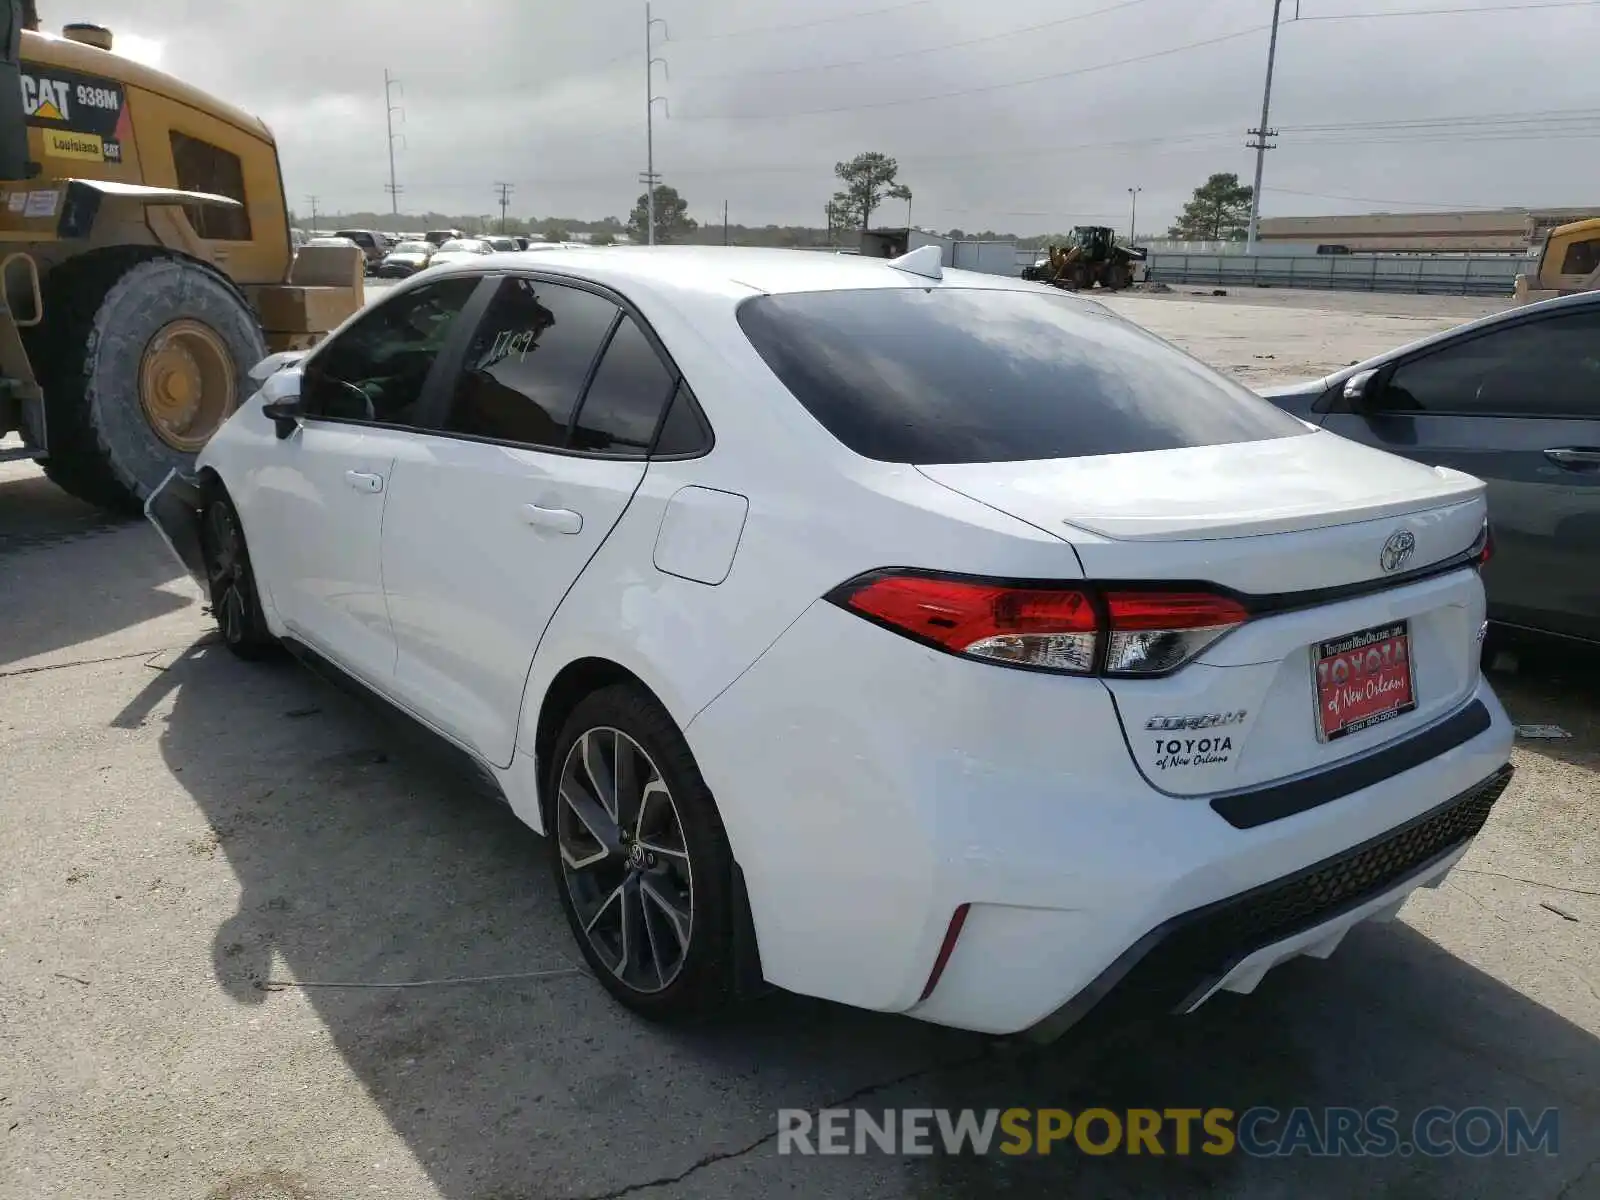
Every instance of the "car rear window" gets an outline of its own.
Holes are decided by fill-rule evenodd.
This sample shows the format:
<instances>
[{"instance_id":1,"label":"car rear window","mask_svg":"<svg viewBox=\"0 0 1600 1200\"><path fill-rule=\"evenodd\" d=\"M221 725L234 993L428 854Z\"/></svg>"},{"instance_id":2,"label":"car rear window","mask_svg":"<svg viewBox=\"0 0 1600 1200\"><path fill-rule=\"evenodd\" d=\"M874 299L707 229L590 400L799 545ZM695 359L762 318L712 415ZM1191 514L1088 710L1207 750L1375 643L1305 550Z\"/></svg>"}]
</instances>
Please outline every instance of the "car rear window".
<instances>
[{"instance_id":1,"label":"car rear window","mask_svg":"<svg viewBox=\"0 0 1600 1200\"><path fill-rule=\"evenodd\" d=\"M833 291L755 296L739 306L738 321L758 353L800 403L837 439L857 454L882 461L918 464L1010 461L1089 456L1263 440L1309 433L1306 425L1131 323L1069 297L1036 292L939 287Z\"/></svg>"}]
</instances>

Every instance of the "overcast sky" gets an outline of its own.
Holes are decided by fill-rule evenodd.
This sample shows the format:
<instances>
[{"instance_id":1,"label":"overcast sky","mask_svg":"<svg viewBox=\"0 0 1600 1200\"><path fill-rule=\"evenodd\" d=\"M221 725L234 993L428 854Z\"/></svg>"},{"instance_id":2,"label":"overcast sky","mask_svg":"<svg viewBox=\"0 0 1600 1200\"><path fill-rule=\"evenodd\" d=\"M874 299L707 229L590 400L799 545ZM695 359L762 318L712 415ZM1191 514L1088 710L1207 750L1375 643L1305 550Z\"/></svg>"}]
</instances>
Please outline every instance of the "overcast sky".
<instances>
[{"instance_id":1,"label":"overcast sky","mask_svg":"<svg viewBox=\"0 0 1600 1200\"><path fill-rule=\"evenodd\" d=\"M872 148L898 157L916 224L1035 233L1095 222L1127 227L1130 187L1138 186L1139 228L1165 227L1194 186L1215 170L1253 174L1245 131L1258 122L1272 0L655 0L660 58L655 166L703 222L720 221L724 199L735 222L821 224L835 161ZM402 81L397 167L404 210L495 212L495 181L514 182L513 215L627 216L645 165L643 0L456 0L442 5L371 0L38 0L47 27L82 18L110 25L126 49L263 117L278 135L292 208L315 192L322 210L387 209L384 68ZM1599 4L1553 6L1550 0L1299 0L1284 0L1271 123L1282 130L1267 158L1264 215L1456 206L1600 204ZM1348 19L1339 15L1503 6L1525 11ZM882 218L904 219L898 202Z\"/></svg>"}]
</instances>

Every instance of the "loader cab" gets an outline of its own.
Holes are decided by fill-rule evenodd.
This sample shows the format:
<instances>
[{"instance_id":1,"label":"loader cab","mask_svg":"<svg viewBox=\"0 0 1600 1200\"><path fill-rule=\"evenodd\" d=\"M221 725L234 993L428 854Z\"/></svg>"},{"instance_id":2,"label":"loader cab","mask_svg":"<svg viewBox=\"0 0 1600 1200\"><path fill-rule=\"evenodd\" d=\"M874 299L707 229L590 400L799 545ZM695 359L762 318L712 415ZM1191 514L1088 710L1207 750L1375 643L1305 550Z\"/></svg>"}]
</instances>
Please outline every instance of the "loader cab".
<instances>
[{"instance_id":1,"label":"loader cab","mask_svg":"<svg viewBox=\"0 0 1600 1200\"><path fill-rule=\"evenodd\" d=\"M1547 233L1534 273L1517 275L1515 283L1515 297L1519 302L1526 303L1556 296L1600 289L1600 218L1591 218L1560 226Z\"/></svg>"},{"instance_id":2,"label":"loader cab","mask_svg":"<svg viewBox=\"0 0 1600 1200\"><path fill-rule=\"evenodd\" d=\"M29 179L39 172L38 165L30 161L27 129L27 115L23 107L21 73L21 36L23 29L36 29L38 23L32 0L0 0L0 180L17 181Z\"/></svg>"}]
</instances>

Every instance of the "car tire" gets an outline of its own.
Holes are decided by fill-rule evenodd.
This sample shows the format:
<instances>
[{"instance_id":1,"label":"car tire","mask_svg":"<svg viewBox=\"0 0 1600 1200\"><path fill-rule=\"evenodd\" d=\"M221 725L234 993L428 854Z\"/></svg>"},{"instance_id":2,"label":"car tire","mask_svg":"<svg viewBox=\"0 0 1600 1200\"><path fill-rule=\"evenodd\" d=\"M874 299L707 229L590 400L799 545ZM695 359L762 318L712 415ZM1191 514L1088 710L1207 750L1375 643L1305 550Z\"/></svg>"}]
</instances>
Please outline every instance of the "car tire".
<instances>
[{"instance_id":1,"label":"car tire","mask_svg":"<svg viewBox=\"0 0 1600 1200\"><path fill-rule=\"evenodd\" d=\"M200 517L200 540L209 588L211 608L224 644L236 657L250 662L277 657L283 649L267 626L242 525L236 509L225 490L219 485L207 489Z\"/></svg>"},{"instance_id":2,"label":"car tire","mask_svg":"<svg viewBox=\"0 0 1600 1200\"><path fill-rule=\"evenodd\" d=\"M702 1018L723 1009L735 994L733 858L715 802L680 731L659 703L640 687L618 684L593 692L574 707L556 740L548 769L550 860L565 913L587 964L614 998L645 1017L662 1020Z\"/></svg>"}]
</instances>

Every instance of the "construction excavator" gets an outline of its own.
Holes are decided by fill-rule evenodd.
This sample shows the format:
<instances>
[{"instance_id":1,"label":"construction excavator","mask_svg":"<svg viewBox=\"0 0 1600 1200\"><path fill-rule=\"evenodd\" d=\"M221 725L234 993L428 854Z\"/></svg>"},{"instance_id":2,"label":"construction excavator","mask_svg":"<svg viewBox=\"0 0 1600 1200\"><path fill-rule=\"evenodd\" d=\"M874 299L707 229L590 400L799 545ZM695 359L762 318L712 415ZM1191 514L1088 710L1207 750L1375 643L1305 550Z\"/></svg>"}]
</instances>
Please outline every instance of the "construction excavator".
<instances>
[{"instance_id":1,"label":"construction excavator","mask_svg":"<svg viewBox=\"0 0 1600 1200\"><path fill-rule=\"evenodd\" d=\"M0 0L0 459L36 458L49 478L79 498L108 509L133 513L172 469L191 470L194 456L238 404L250 369L271 351L308 348L363 305L363 263L359 247L306 247L294 253L277 148L271 132L258 119L170 76L115 54L111 30L92 24L66 24L60 36L42 32L34 0Z\"/></svg>"},{"instance_id":2,"label":"construction excavator","mask_svg":"<svg viewBox=\"0 0 1600 1200\"><path fill-rule=\"evenodd\" d=\"M1134 282L1134 263L1143 261L1145 256L1142 250L1118 242L1112 228L1097 226L1073 227L1067 243L1048 245L1046 255L1022 271L1022 278L1070 290L1090 289L1097 284L1109 290L1122 290Z\"/></svg>"}]
</instances>

